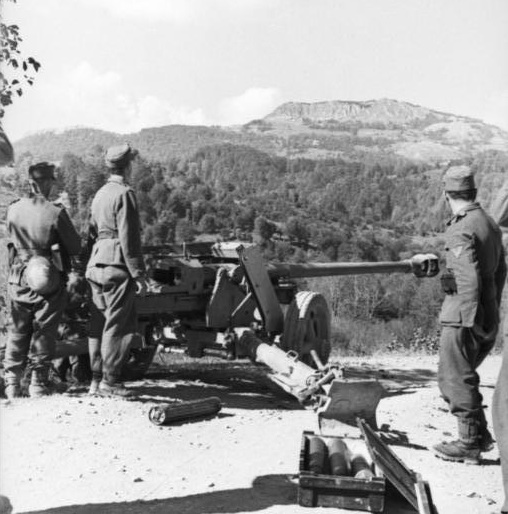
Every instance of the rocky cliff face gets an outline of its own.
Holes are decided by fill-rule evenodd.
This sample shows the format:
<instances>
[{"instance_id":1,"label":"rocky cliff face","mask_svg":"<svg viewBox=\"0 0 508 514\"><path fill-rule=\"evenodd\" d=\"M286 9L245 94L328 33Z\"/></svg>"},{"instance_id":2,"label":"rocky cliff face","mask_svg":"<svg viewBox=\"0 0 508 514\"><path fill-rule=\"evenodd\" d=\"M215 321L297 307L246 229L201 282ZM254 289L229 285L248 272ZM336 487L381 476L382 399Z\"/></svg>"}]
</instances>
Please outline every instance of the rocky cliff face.
<instances>
[{"instance_id":1,"label":"rocky cliff face","mask_svg":"<svg viewBox=\"0 0 508 514\"><path fill-rule=\"evenodd\" d=\"M429 123L447 120L468 119L432 110L405 102L387 99L360 102L344 101L331 101L311 103L301 103L291 102L283 104L265 118L266 121L301 121L305 120L316 121L335 121L345 123L359 122L366 124L385 124L410 125L417 121L428 120Z\"/></svg>"}]
</instances>

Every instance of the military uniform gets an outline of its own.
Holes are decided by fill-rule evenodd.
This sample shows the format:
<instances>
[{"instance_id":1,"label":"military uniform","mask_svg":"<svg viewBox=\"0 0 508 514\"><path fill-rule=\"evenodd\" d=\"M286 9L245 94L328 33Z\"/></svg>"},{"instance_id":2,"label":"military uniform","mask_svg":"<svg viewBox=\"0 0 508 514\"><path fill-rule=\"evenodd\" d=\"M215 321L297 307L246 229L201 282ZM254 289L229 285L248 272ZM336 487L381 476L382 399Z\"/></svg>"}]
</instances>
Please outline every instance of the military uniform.
<instances>
[{"instance_id":1,"label":"military uniform","mask_svg":"<svg viewBox=\"0 0 508 514\"><path fill-rule=\"evenodd\" d=\"M477 202L469 202L448 222L445 235L446 269L442 276L443 288L446 294L440 314L440 322L442 326L439 355L438 382L442 396L449 405L450 412L458 418L459 438L469 448L474 448L473 462L479 458L479 449L485 449L492 443L482 406L482 396L479 390L479 377L476 370L494 345L499 325L499 308L506 272L500 229ZM465 191L474 189L474 178L465 170L458 170L458 176L452 174L445 185L446 191Z\"/></svg>"},{"instance_id":2,"label":"military uniform","mask_svg":"<svg viewBox=\"0 0 508 514\"><path fill-rule=\"evenodd\" d=\"M508 513L508 315L505 305L505 317L503 339L504 343L503 358L502 363L494 393L493 402L493 423L501 460L502 471L505 499L502 511ZM508 179L499 191L491 210L493 219L499 224L503 232L503 239L505 243L505 251L508 245Z\"/></svg>"},{"instance_id":3,"label":"military uniform","mask_svg":"<svg viewBox=\"0 0 508 514\"><path fill-rule=\"evenodd\" d=\"M10 299L13 326L9 334L6 347L4 363L6 385L18 384L30 352L30 366L33 371L47 374L52 358L60 320L66 303L65 275L68 270L68 266L61 271L54 271L61 275L55 287L47 294L39 294L28 285L26 273L31 258L41 256L51 260L51 246L58 243L66 264L70 262L68 258L79 253L81 248L81 241L64 208L47 200L44 194L33 194L29 197L17 200L9 206L7 213L7 226L10 238L10 266L8 280L8 291ZM53 167L46 163L40 163L29 170L40 170L39 177L53 172Z\"/></svg>"},{"instance_id":4,"label":"military uniform","mask_svg":"<svg viewBox=\"0 0 508 514\"><path fill-rule=\"evenodd\" d=\"M136 279L145 277L145 266L141 251L140 226L138 210L135 194L125 181L121 174L115 174L115 164L120 163L130 154L130 148L126 145L111 148L106 155L106 161L113 173L107 182L96 194L92 203L90 233L95 241L87 267L86 276L91 285L93 303L91 315L91 326L89 344L93 380L112 386L120 382L121 371L134 338L139 337L137 333L137 319L135 307Z\"/></svg>"}]
</instances>

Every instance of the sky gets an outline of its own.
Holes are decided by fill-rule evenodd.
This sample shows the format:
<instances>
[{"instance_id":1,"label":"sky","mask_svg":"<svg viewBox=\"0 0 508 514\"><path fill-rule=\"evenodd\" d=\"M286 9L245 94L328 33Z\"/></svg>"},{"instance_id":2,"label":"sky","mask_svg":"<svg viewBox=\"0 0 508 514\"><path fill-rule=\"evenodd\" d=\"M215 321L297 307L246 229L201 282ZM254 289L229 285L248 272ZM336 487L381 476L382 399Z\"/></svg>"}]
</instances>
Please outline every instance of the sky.
<instances>
[{"instance_id":1,"label":"sky","mask_svg":"<svg viewBox=\"0 0 508 514\"><path fill-rule=\"evenodd\" d=\"M408 102L441 111L478 118L508 130L508 0L16 0L3 0L3 22L19 24L23 39L23 55L35 57L42 66L32 87L26 87L23 95L7 108L3 124L12 141L39 130L86 126L122 133L136 132L143 128L174 124L205 125L235 125L262 118L284 102L308 102L389 98Z\"/></svg>"}]
</instances>

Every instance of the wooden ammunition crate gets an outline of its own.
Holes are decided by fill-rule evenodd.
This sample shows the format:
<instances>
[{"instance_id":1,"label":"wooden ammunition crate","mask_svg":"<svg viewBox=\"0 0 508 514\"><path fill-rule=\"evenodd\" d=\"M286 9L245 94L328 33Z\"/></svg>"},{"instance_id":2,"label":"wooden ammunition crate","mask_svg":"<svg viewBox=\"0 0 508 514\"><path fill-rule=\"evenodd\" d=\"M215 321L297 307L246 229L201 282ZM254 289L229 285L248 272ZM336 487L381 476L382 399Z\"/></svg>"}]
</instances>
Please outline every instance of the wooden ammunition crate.
<instances>
[{"instance_id":1,"label":"wooden ammunition crate","mask_svg":"<svg viewBox=\"0 0 508 514\"><path fill-rule=\"evenodd\" d=\"M323 474L319 474L309 471L309 440L314 437L319 437L327 444L333 439L342 439L338 437L319 435L305 430L302 436L300 459L298 499L300 505L308 507L329 507L377 512L382 512L384 508L385 492L385 478L377 475L369 479L355 478L351 476L346 476ZM356 445L366 445L361 441L354 441ZM351 442L345 439L345 443L350 447Z\"/></svg>"}]
</instances>

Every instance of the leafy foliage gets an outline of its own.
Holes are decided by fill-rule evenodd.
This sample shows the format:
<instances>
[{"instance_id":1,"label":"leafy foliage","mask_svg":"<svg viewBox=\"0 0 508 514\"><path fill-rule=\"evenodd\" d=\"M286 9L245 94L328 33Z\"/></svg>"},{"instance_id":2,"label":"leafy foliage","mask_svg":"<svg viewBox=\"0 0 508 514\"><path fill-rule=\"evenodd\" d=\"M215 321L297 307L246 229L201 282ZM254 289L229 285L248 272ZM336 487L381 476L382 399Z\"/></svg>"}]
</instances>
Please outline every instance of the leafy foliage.
<instances>
[{"instance_id":1,"label":"leafy foliage","mask_svg":"<svg viewBox=\"0 0 508 514\"><path fill-rule=\"evenodd\" d=\"M202 147L187 158L176 157L160 161L147 161L141 152L135 158L130 182L137 195L145 244L160 244L178 241L239 239L259 242L267 261L386 261L404 259L419 251L441 253L443 242L439 236L449 215L442 200L441 185L442 168L427 164L418 164L396 157L388 156L352 161L339 158L320 160L298 158L288 159L267 154L248 146L227 143ZM369 275L308 282L305 287L325 294L332 311L335 346L361 353L377 348L388 348L433 351L438 333L437 314L442 298L437 280L418 280L411 276ZM103 148L94 145L80 155L66 153L61 160L58 181L60 190L67 193L70 213L76 225L85 237L91 200L108 176L102 160ZM506 153L490 151L478 155L469 163L476 170L480 188L480 201L487 207L508 170L508 157ZM34 159L29 153L19 157L15 172L3 181L5 186L17 192L22 191L25 169Z\"/></svg>"},{"instance_id":2,"label":"leafy foliage","mask_svg":"<svg viewBox=\"0 0 508 514\"><path fill-rule=\"evenodd\" d=\"M24 87L28 85L33 85L35 79L35 75L38 71L41 65L34 57L24 57L20 48L23 40L20 34L20 30L18 26L13 24L9 25L5 24L2 19L0 23L0 45L1 56L0 61L3 65L0 74L0 81L1 85L0 96L0 119L4 114L4 108L12 103L15 96L22 96ZM17 0L9 0L13 3ZM2 2L0 2L0 7L2 6Z\"/></svg>"}]
</instances>

